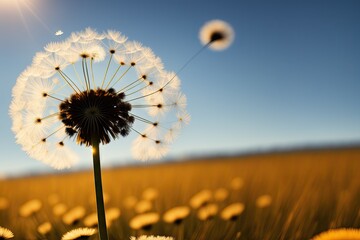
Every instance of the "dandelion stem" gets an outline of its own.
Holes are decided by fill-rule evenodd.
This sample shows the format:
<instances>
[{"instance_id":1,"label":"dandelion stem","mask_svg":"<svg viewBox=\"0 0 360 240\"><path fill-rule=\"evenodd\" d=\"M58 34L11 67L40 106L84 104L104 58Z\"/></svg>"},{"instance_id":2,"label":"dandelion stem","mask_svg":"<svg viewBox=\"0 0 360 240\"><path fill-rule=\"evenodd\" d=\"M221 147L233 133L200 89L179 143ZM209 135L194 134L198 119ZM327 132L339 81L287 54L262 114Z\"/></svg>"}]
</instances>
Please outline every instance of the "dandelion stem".
<instances>
[{"instance_id":1,"label":"dandelion stem","mask_svg":"<svg viewBox=\"0 0 360 240\"><path fill-rule=\"evenodd\" d=\"M114 87L115 84L119 82L122 78L122 77L126 75L126 74L130 69L132 66L129 66L125 71L115 82L116 83L112 83L114 84L110 87Z\"/></svg>"},{"instance_id":2,"label":"dandelion stem","mask_svg":"<svg viewBox=\"0 0 360 240\"><path fill-rule=\"evenodd\" d=\"M105 88L106 89L107 89L117 74L119 70L122 65L119 64L119 65L116 70L112 77Z\"/></svg>"},{"instance_id":3,"label":"dandelion stem","mask_svg":"<svg viewBox=\"0 0 360 240\"><path fill-rule=\"evenodd\" d=\"M90 65L91 69L92 79L94 89L95 89L95 85L96 87L95 82L94 76L93 65L93 59L91 59L91 64Z\"/></svg>"},{"instance_id":4,"label":"dandelion stem","mask_svg":"<svg viewBox=\"0 0 360 240\"><path fill-rule=\"evenodd\" d=\"M98 219L99 239L102 240L108 240L108 237L106 223L105 212L103 196L102 183L101 174L100 155L99 142L100 142L99 138L98 138L94 136L92 138L92 143L93 165L94 175L95 187L96 197L97 211Z\"/></svg>"},{"instance_id":5,"label":"dandelion stem","mask_svg":"<svg viewBox=\"0 0 360 240\"><path fill-rule=\"evenodd\" d=\"M107 65L106 70L104 74L104 76L101 87L102 89L105 82L109 68L112 58L113 54L111 54Z\"/></svg>"}]
</instances>

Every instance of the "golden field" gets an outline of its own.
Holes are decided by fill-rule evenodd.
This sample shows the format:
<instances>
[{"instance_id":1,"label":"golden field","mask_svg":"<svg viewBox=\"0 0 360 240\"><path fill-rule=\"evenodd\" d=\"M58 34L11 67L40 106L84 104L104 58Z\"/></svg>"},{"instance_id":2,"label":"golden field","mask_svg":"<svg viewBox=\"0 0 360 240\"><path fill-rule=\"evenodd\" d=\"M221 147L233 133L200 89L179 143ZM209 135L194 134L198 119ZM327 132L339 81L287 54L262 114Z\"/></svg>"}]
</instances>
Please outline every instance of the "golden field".
<instances>
[{"instance_id":1,"label":"golden field","mask_svg":"<svg viewBox=\"0 0 360 240\"><path fill-rule=\"evenodd\" d=\"M127 239L131 236L148 235L157 235L172 236L176 239L212 239L216 240L237 239L310 239L321 232L334 228L360 228L360 148L352 148L280 152L208 159L198 159L175 163L153 164L103 170L103 184L107 209L119 213L108 225L110 239ZM15 235L14 239L60 239L63 234L73 229L89 225L89 216L96 211L93 177L91 171L58 175L48 175L4 180L0 180L0 226L10 229ZM142 212L154 212L161 218L153 224L138 230L131 229L129 221ZM177 206L187 206L191 209L189 215L179 224L164 222L163 215L167 210ZM222 209L233 203L241 203L244 208L237 218L225 220L222 215ZM66 214L75 207L82 209L82 213L72 221L66 221ZM197 205L192 197L200 192L207 197ZM31 204L23 205L30 200L38 204L31 212ZM50 229L42 230L37 227L46 222ZM206 208L209 204L212 208L206 216ZM205 217L198 216L205 208ZM98 239L96 234L88 239Z\"/></svg>"}]
</instances>

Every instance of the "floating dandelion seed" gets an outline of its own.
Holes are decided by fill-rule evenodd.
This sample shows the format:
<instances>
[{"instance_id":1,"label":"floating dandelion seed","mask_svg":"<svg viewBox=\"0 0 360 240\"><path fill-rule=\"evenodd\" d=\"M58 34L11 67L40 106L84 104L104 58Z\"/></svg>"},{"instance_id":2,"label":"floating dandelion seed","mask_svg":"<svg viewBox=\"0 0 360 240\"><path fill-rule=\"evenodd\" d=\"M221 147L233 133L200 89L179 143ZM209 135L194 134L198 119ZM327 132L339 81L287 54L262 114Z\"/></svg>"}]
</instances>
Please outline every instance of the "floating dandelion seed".
<instances>
[{"instance_id":1,"label":"floating dandelion seed","mask_svg":"<svg viewBox=\"0 0 360 240\"><path fill-rule=\"evenodd\" d=\"M231 26L227 23L221 20L214 20L207 22L201 29L199 33L199 37L203 45L209 45L209 48L213 50L219 50L217 51L223 50L229 47L233 41L234 39L234 32Z\"/></svg>"},{"instance_id":2,"label":"floating dandelion seed","mask_svg":"<svg viewBox=\"0 0 360 240\"><path fill-rule=\"evenodd\" d=\"M37 227L38 234L39 232L42 235L46 235L52 230L52 226L50 222L45 222L41 224Z\"/></svg>"},{"instance_id":3,"label":"floating dandelion seed","mask_svg":"<svg viewBox=\"0 0 360 240\"><path fill-rule=\"evenodd\" d=\"M222 219L227 220L235 221L243 211L245 209L245 205L241 203L234 203L229 205L222 210L220 215Z\"/></svg>"},{"instance_id":4,"label":"floating dandelion seed","mask_svg":"<svg viewBox=\"0 0 360 240\"><path fill-rule=\"evenodd\" d=\"M0 239L3 240L10 239L14 237L14 234L9 229L2 227L0 227Z\"/></svg>"},{"instance_id":5,"label":"floating dandelion seed","mask_svg":"<svg viewBox=\"0 0 360 240\"><path fill-rule=\"evenodd\" d=\"M28 201L21 205L19 211L19 215L23 217L28 217L34 214L39 211L42 207L42 203L41 201L37 199L33 199L33 200Z\"/></svg>"},{"instance_id":6,"label":"floating dandelion seed","mask_svg":"<svg viewBox=\"0 0 360 240\"><path fill-rule=\"evenodd\" d=\"M256 200L256 206L259 208L264 208L270 206L272 201L272 197L269 195L263 195L259 196Z\"/></svg>"},{"instance_id":7,"label":"floating dandelion seed","mask_svg":"<svg viewBox=\"0 0 360 240\"><path fill-rule=\"evenodd\" d=\"M321 233L313 238L311 239L314 240L360 240L360 231L359 229L345 228L341 228L339 229L331 229L325 232Z\"/></svg>"},{"instance_id":8,"label":"floating dandelion seed","mask_svg":"<svg viewBox=\"0 0 360 240\"><path fill-rule=\"evenodd\" d=\"M56 37L57 36L59 36L63 35L63 31L61 30L59 30L55 32Z\"/></svg>"},{"instance_id":9,"label":"floating dandelion seed","mask_svg":"<svg viewBox=\"0 0 360 240\"><path fill-rule=\"evenodd\" d=\"M174 238L173 237L157 236L152 236L154 235L148 236L143 235L139 237L130 237L130 240L174 240Z\"/></svg>"},{"instance_id":10,"label":"floating dandelion seed","mask_svg":"<svg viewBox=\"0 0 360 240\"><path fill-rule=\"evenodd\" d=\"M129 224L132 229L137 230L143 229L144 230L150 230L154 224L158 222L160 218L159 214L155 212L150 212L152 213L147 213L141 214L136 216L131 219Z\"/></svg>"},{"instance_id":11,"label":"floating dandelion seed","mask_svg":"<svg viewBox=\"0 0 360 240\"><path fill-rule=\"evenodd\" d=\"M93 235L96 233L96 229L92 228L78 228L73 230L72 230L68 232L62 236L61 240L84 240L88 239Z\"/></svg>"},{"instance_id":12,"label":"floating dandelion seed","mask_svg":"<svg viewBox=\"0 0 360 240\"><path fill-rule=\"evenodd\" d=\"M165 212L163 216L163 220L168 223L177 224L177 225L182 223L183 220L189 216L190 212L190 208L187 206L179 206L170 209Z\"/></svg>"}]
</instances>

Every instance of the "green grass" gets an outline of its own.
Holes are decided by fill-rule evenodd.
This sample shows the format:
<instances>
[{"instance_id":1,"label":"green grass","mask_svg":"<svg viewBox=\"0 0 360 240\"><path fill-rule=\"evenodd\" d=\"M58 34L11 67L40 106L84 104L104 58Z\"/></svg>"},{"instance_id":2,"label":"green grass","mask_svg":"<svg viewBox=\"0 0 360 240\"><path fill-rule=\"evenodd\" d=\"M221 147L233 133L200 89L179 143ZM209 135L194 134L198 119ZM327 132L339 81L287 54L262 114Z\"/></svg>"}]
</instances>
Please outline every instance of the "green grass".
<instances>
[{"instance_id":1,"label":"green grass","mask_svg":"<svg viewBox=\"0 0 360 240\"><path fill-rule=\"evenodd\" d=\"M112 169L103 170L103 183L104 191L109 197L106 208L119 207L122 215L109 228L110 239L129 239L131 235L148 234L172 236L176 239L212 239L216 240L229 239L308 239L325 230L342 227L360 228L360 148L343 149L298 151L226 158L206 159L176 163ZM82 220L71 226L66 225L59 217L55 217L52 211L52 205L49 201L49 196L56 194L60 202L65 204L70 208L82 205L86 210L87 215L96 211L94 187L92 171L72 174L41 176L0 181L0 198L9 200L9 206L0 210L0 225L13 231L16 239L60 239L63 234L72 229L84 226ZM206 189L213 191L219 188L227 188L230 194L226 200L216 203L220 210L231 203L242 202L246 208L236 221L232 222L223 220L218 215L207 221L202 221L197 218L197 210L192 209L189 217L185 219L181 226L177 227L161 221L155 224L150 231L134 231L129 226L130 219L136 215L133 209L124 208L124 199L129 196L134 196L140 199L143 191L149 187L157 189L160 195L154 200L152 210L162 214L168 209L180 205L189 205L190 198L199 191ZM43 204L41 210L29 217L19 217L19 209L22 204L30 199L40 199ZM256 199L266 193L273 199L270 206L263 208L256 207ZM51 222L53 229L46 237L37 233L37 226L46 221ZM231 180L236 177L240 177L244 183L242 188L235 190L231 188ZM92 239L98 239L95 235ZM183 227L183 238L181 233Z\"/></svg>"}]
</instances>

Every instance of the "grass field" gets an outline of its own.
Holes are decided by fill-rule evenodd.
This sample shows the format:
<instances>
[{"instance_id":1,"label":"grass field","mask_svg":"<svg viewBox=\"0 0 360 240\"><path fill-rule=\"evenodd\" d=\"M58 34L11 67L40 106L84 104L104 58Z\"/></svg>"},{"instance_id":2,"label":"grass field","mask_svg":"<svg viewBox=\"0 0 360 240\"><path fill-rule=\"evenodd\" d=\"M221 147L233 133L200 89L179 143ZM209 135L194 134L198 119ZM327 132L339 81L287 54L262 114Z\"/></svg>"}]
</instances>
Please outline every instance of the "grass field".
<instances>
[{"instance_id":1,"label":"grass field","mask_svg":"<svg viewBox=\"0 0 360 240\"><path fill-rule=\"evenodd\" d=\"M103 171L103 182L107 209L116 208L121 212L120 217L115 217L109 228L110 239L128 239L133 235L148 234L172 236L176 239L212 239L216 240L237 239L309 239L321 232L333 228L345 227L360 228L360 148L343 149L297 151L243 156L227 158L201 159L179 163L109 169ZM16 239L60 239L63 234L72 229L85 226L85 218L96 211L92 172L81 172L72 174L42 176L5 180L0 181L0 225L13 231ZM192 207L189 215L179 224L165 223L161 217L166 210L176 206L189 205L191 197L202 190L210 190L211 194L201 204L200 210ZM139 212L157 212L161 219L150 228L134 230L129 226L129 222ZM222 209L232 203L244 203L244 209L237 219L225 220L220 217ZM69 224L64 222L64 214L78 205L83 211L80 215ZM198 212L205 208L207 203L218 208L204 220L199 219ZM26 210L30 206L23 206L27 201L37 199L38 207L26 214ZM51 230L39 232L37 227L45 222L50 222ZM53 208L63 206L63 211L56 212ZM96 235L89 239L98 239Z\"/></svg>"}]
</instances>

